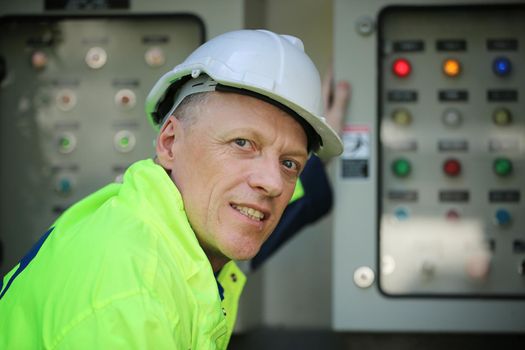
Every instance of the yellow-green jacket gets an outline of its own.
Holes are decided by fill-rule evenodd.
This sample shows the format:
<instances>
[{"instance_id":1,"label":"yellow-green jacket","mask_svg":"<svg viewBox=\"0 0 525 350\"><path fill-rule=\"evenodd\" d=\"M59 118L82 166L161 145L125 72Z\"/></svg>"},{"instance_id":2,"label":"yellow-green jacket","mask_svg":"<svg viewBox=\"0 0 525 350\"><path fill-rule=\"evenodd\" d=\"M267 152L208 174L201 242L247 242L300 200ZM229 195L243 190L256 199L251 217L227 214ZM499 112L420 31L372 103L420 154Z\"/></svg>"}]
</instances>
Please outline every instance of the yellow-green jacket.
<instances>
[{"instance_id":1,"label":"yellow-green jacket","mask_svg":"<svg viewBox=\"0 0 525 350\"><path fill-rule=\"evenodd\" d=\"M185 350L226 349L236 317L237 301L246 279L232 261L225 266L218 277L224 289L224 301L220 297L217 282L210 265L187 220L181 196L166 172L151 160L136 162L126 173L123 184L110 184L79 202L64 213L35 247L3 280L0 295L0 349L181 349Z\"/></svg>"}]
</instances>

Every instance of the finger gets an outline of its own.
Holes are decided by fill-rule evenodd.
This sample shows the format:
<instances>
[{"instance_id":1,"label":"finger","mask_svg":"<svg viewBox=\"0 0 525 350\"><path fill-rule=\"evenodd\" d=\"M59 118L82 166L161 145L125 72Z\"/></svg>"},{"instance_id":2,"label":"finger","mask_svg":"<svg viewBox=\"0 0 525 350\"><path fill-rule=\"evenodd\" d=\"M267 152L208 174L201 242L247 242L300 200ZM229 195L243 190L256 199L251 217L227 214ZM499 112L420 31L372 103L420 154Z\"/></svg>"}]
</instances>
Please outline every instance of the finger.
<instances>
[{"instance_id":1,"label":"finger","mask_svg":"<svg viewBox=\"0 0 525 350\"><path fill-rule=\"evenodd\" d=\"M326 116L327 121L332 128L338 133L341 131L344 117L346 113L347 108L350 96L350 84L345 81L340 81L335 87L333 103L327 111Z\"/></svg>"},{"instance_id":2,"label":"finger","mask_svg":"<svg viewBox=\"0 0 525 350\"><path fill-rule=\"evenodd\" d=\"M333 104L332 108L345 114L349 101L350 97L350 84L346 81L339 81L335 89Z\"/></svg>"},{"instance_id":3,"label":"finger","mask_svg":"<svg viewBox=\"0 0 525 350\"><path fill-rule=\"evenodd\" d=\"M323 103L325 110L325 114L327 111L331 106L333 96L334 84L333 71L333 67L331 63L323 77L322 86L322 91Z\"/></svg>"}]
</instances>

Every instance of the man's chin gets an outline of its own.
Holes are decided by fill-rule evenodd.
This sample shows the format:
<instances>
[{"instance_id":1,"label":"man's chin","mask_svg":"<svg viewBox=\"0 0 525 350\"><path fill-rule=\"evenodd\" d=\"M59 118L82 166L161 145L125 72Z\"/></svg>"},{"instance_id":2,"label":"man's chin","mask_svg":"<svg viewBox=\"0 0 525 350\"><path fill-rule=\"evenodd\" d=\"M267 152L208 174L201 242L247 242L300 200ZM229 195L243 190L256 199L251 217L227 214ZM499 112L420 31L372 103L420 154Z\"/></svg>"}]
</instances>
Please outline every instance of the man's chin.
<instances>
[{"instance_id":1,"label":"man's chin","mask_svg":"<svg viewBox=\"0 0 525 350\"><path fill-rule=\"evenodd\" d=\"M227 256L232 260L240 261L244 261L249 260L256 256L260 249L260 246L256 247L249 248L245 247L242 247L245 249L232 249Z\"/></svg>"}]
</instances>

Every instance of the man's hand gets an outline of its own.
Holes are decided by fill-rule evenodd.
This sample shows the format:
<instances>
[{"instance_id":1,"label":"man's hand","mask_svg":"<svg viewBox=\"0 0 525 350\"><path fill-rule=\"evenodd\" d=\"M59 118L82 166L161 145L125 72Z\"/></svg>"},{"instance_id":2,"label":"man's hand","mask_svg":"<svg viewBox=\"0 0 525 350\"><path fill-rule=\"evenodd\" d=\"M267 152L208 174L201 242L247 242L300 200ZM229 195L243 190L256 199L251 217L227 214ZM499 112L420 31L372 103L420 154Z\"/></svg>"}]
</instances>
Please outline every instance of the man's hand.
<instances>
[{"instance_id":1,"label":"man's hand","mask_svg":"<svg viewBox=\"0 0 525 350\"><path fill-rule=\"evenodd\" d=\"M350 96L350 84L346 81L339 81L336 83L333 76L333 69L331 66L325 75L323 79L322 89L324 110L324 115L326 118L329 125L338 133L340 133L342 128L343 122Z\"/></svg>"}]
</instances>

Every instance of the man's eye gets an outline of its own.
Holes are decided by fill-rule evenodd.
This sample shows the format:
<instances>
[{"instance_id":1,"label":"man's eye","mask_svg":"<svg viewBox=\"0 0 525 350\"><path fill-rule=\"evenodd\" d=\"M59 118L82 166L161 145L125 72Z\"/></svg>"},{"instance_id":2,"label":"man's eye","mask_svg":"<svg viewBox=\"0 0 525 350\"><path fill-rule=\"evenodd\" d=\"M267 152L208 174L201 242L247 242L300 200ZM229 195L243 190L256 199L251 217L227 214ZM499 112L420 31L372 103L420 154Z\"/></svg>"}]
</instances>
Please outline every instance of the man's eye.
<instances>
[{"instance_id":1,"label":"man's eye","mask_svg":"<svg viewBox=\"0 0 525 350\"><path fill-rule=\"evenodd\" d=\"M235 139L234 142L236 145L243 148L248 146L249 145L249 141L245 139L239 138L237 139Z\"/></svg>"},{"instance_id":2,"label":"man's eye","mask_svg":"<svg viewBox=\"0 0 525 350\"><path fill-rule=\"evenodd\" d=\"M291 170L293 170L295 171L299 169L299 167L297 163L291 160L284 160L282 163L285 167Z\"/></svg>"}]
</instances>

